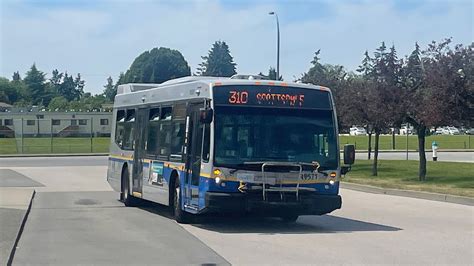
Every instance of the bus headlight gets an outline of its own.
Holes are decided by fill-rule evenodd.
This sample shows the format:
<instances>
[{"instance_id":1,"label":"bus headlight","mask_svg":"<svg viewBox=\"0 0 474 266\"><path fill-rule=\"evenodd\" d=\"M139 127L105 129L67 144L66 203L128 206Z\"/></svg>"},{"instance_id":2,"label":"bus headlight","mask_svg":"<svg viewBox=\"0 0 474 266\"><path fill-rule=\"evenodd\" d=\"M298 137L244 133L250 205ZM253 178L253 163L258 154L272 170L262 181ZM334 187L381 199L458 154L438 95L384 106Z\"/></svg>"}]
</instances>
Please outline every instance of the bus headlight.
<instances>
[{"instance_id":1,"label":"bus headlight","mask_svg":"<svg viewBox=\"0 0 474 266\"><path fill-rule=\"evenodd\" d=\"M335 183L335 181L334 180L330 180L329 183L330 185L334 185Z\"/></svg>"},{"instance_id":2,"label":"bus headlight","mask_svg":"<svg viewBox=\"0 0 474 266\"><path fill-rule=\"evenodd\" d=\"M219 184L221 181L222 175L222 171L219 169L214 169L212 173L213 173L213 176L215 179L216 184Z\"/></svg>"}]
</instances>

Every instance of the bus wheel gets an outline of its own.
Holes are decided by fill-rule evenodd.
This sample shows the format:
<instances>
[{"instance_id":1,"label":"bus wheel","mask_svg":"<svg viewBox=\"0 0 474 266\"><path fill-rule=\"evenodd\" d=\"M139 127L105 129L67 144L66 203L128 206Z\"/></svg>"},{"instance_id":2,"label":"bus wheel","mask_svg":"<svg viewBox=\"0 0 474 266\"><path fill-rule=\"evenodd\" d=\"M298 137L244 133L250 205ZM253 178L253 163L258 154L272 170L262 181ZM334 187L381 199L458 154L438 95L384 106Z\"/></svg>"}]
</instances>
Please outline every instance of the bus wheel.
<instances>
[{"instance_id":1,"label":"bus wheel","mask_svg":"<svg viewBox=\"0 0 474 266\"><path fill-rule=\"evenodd\" d=\"M299 217L298 215L286 215L279 217L281 218L283 222L288 223L292 223L296 222Z\"/></svg>"},{"instance_id":2,"label":"bus wheel","mask_svg":"<svg viewBox=\"0 0 474 266\"><path fill-rule=\"evenodd\" d=\"M182 198L181 196L180 183L179 178L176 178L173 199L173 208L174 216L175 220L179 223L189 223L190 218L188 213L187 213L181 209Z\"/></svg>"},{"instance_id":3,"label":"bus wheel","mask_svg":"<svg viewBox=\"0 0 474 266\"><path fill-rule=\"evenodd\" d=\"M130 207L136 205L134 204L135 202L133 196L130 195L129 182L129 172L127 167L124 167L122 171L122 175L121 180L122 180L121 193L120 198L122 202L123 202L125 206Z\"/></svg>"}]
</instances>

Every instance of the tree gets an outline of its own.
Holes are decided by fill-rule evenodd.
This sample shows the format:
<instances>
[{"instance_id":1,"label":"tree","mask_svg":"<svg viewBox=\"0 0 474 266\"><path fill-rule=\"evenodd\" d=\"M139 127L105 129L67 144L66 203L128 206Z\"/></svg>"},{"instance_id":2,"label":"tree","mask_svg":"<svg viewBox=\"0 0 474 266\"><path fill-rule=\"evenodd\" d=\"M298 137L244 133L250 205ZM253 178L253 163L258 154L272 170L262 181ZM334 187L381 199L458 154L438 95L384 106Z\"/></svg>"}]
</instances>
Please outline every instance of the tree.
<instances>
[{"instance_id":1,"label":"tree","mask_svg":"<svg viewBox=\"0 0 474 266\"><path fill-rule=\"evenodd\" d=\"M183 56L179 51L161 47L159 48L154 48L150 51L146 51L137 57L131 65L129 70L127 70L122 81L119 77L119 81L125 83L161 83L171 79L182 77L191 75L190 68Z\"/></svg>"},{"instance_id":2,"label":"tree","mask_svg":"<svg viewBox=\"0 0 474 266\"><path fill-rule=\"evenodd\" d=\"M84 82L85 81L81 80L80 74L76 74L78 75L74 79L72 75L68 75L67 72L65 73L60 73L58 76L62 77L62 81L58 82L60 81L54 80L54 81L56 85L54 85L57 89L59 96L62 96L69 101L79 100L81 97L83 93ZM54 78L54 73L53 76Z\"/></svg>"},{"instance_id":3,"label":"tree","mask_svg":"<svg viewBox=\"0 0 474 266\"><path fill-rule=\"evenodd\" d=\"M202 56L203 62L199 64L198 73L199 75L204 76L229 77L236 74L236 63L233 62L233 58L230 53L228 45L222 41L216 41L213 45L207 56Z\"/></svg>"},{"instance_id":4,"label":"tree","mask_svg":"<svg viewBox=\"0 0 474 266\"><path fill-rule=\"evenodd\" d=\"M50 102L48 106L48 109L51 111L64 111L68 109L68 100L62 96L56 96L58 97L54 97Z\"/></svg>"},{"instance_id":5,"label":"tree","mask_svg":"<svg viewBox=\"0 0 474 266\"><path fill-rule=\"evenodd\" d=\"M19 72L17 71L18 72L14 72L12 77L12 81L16 82L20 82L21 80L21 78Z\"/></svg>"},{"instance_id":6,"label":"tree","mask_svg":"<svg viewBox=\"0 0 474 266\"><path fill-rule=\"evenodd\" d=\"M0 102L4 102L10 104L12 104L18 100L19 100L20 96L15 85L6 78L0 77Z\"/></svg>"},{"instance_id":7,"label":"tree","mask_svg":"<svg viewBox=\"0 0 474 266\"><path fill-rule=\"evenodd\" d=\"M281 76L277 79L277 76L276 69L272 67L271 66L268 73L268 77L270 80L278 80L282 81L283 79L281 75L279 75Z\"/></svg>"},{"instance_id":8,"label":"tree","mask_svg":"<svg viewBox=\"0 0 474 266\"><path fill-rule=\"evenodd\" d=\"M24 82L28 89L32 97L32 103L35 104L43 104L43 102L45 91L45 74L37 69L35 64L33 64L29 71L26 74L25 79L24 77Z\"/></svg>"},{"instance_id":9,"label":"tree","mask_svg":"<svg viewBox=\"0 0 474 266\"><path fill-rule=\"evenodd\" d=\"M104 85L104 89L105 88L103 93L105 97L108 101L113 102L117 91L116 88L113 83L113 79L109 76L107 79L107 83L108 84Z\"/></svg>"}]
</instances>

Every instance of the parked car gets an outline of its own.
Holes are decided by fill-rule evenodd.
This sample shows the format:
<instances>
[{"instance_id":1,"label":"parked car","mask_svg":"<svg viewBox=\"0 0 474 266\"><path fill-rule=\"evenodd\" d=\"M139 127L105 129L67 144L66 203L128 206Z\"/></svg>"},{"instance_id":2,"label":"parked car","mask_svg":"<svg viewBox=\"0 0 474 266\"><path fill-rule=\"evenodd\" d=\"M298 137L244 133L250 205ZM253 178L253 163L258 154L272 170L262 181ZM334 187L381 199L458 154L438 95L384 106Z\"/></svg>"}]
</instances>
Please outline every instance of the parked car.
<instances>
[{"instance_id":1,"label":"parked car","mask_svg":"<svg viewBox=\"0 0 474 266\"><path fill-rule=\"evenodd\" d=\"M403 135L412 135L414 131L413 127L402 126L399 132L401 132L398 134Z\"/></svg>"},{"instance_id":2,"label":"parked car","mask_svg":"<svg viewBox=\"0 0 474 266\"><path fill-rule=\"evenodd\" d=\"M454 127L444 127L442 132L443 132L444 135L459 135L460 133L458 129Z\"/></svg>"},{"instance_id":3,"label":"parked car","mask_svg":"<svg viewBox=\"0 0 474 266\"><path fill-rule=\"evenodd\" d=\"M468 135L474 135L474 128L469 128L471 129L468 129L464 132Z\"/></svg>"},{"instance_id":4,"label":"parked car","mask_svg":"<svg viewBox=\"0 0 474 266\"><path fill-rule=\"evenodd\" d=\"M349 134L353 136L362 135L367 135L367 130L366 132L365 128L361 127L351 127L350 130Z\"/></svg>"},{"instance_id":5,"label":"parked car","mask_svg":"<svg viewBox=\"0 0 474 266\"><path fill-rule=\"evenodd\" d=\"M443 133L443 128L441 127L437 128L436 129L433 133L433 135L442 135Z\"/></svg>"}]
</instances>

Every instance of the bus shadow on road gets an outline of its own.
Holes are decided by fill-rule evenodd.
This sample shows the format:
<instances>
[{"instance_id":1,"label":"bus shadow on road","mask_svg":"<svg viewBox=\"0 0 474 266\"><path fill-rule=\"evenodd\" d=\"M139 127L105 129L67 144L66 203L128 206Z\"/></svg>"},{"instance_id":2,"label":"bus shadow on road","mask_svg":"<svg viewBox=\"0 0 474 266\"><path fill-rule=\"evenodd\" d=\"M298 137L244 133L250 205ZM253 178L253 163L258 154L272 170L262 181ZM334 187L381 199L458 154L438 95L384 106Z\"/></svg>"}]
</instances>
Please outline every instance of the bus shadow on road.
<instances>
[{"instance_id":1,"label":"bus shadow on road","mask_svg":"<svg viewBox=\"0 0 474 266\"><path fill-rule=\"evenodd\" d=\"M214 231L222 233L250 233L273 234L287 234L330 233L364 232L377 231L398 231L402 230L401 228L347 218L330 215L316 216L302 216L294 223L285 222L278 218L268 217L257 217L249 215L206 214L193 217L191 225L205 230ZM147 201L141 201L139 208L167 219L174 220L167 206L162 205Z\"/></svg>"},{"instance_id":2,"label":"bus shadow on road","mask_svg":"<svg viewBox=\"0 0 474 266\"><path fill-rule=\"evenodd\" d=\"M193 226L210 231L216 231L222 233L250 233L273 234L293 234L324 233L339 233L358 232L381 231L398 231L403 229L386 225L372 223L346 218L328 215L322 216L302 216L294 223L290 223L284 222L277 218L265 217L226 217L204 216L199 218Z\"/></svg>"}]
</instances>

